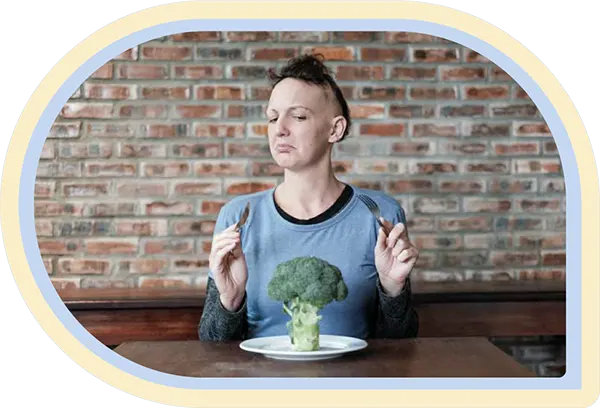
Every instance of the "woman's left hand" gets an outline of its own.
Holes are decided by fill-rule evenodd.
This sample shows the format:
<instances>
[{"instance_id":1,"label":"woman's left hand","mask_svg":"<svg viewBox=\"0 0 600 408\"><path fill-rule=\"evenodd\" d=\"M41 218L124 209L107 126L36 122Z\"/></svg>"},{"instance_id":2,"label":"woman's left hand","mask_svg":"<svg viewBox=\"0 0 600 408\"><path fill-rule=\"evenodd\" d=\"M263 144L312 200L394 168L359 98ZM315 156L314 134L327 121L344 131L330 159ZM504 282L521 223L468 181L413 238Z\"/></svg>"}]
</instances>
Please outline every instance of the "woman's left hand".
<instances>
[{"instance_id":1,"label":"woman's left hand","mask_svg":"<svg viewBox=\"0 0 600 408\"><path fill-rule=\"evenodd\" d=\"M419 256L419 252L415 246L410 242L407 229L405 225L400 223L394 226L388 221L382 220L387 229L391 231L387 237L380 226L377 242L375 248L375 264L379 275L379 279L384 290L387 295L393 297L399 295L403 288L407 279L415 264Z\"/></svg>"}]
</instances>

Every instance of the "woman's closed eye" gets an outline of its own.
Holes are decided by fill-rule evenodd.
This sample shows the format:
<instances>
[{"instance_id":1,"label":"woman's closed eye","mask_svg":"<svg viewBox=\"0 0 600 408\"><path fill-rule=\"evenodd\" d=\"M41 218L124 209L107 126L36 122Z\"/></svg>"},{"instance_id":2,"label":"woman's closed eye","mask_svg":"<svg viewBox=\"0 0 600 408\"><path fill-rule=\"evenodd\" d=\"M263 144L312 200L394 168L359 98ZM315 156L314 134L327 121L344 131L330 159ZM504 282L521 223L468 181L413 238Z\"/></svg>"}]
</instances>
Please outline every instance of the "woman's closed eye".
<instances>
[{"instance_id":1,"label":"woman's closed eye","mask_svg":"<svg viewBox=\"0 0 600 408\"><path fill-rule=\"evenodd\" d=\"M274 117L276 118L271 118L269 119L269 123L273 123L277 122L277 119L279 118Z\"/></svg>"},{"instance_id":2,"label":"woman's closed eye","mask_svg":"<svg viewBox=\"0 0 600 408\"><path fill-rule=\"evenodd\" d=\"M306 116L295 116L295 119L301 121L306 119Z\"/></svg>"}]
</instances>

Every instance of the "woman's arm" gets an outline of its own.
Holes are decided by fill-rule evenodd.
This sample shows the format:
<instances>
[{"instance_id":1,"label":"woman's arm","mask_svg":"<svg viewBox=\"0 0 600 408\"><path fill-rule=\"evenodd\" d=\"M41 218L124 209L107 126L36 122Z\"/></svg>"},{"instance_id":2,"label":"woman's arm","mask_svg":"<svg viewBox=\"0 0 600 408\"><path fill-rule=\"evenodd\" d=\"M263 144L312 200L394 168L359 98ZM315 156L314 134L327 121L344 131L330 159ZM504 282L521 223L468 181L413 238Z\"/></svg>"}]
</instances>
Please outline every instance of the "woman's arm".
<instances>
[{"instance_id":1,"label":"woman's arm","mask_svg":"<svg viewBox=\"0 0 600 408\"><path fill-rule=\"evenodd\" d=\"M247 335L247 314L246 295L238 311L231 312L224 308L220 301L219 294L213 279L208 276L206 298L198 328L199 340L215 341L236 340L243 340Z\"/></svg>"},{"instance_id":2,"label":"woman's arm","mask_svg":"<svg viewBox=\"0 0 600 408\"><path fill-rule=\"evenodd\" d=\"M374 332L374 337L381 338L399 338L416 337L418 333L419 323L418 315L412 306L412 299L410 279L407 279L404 287L402 291L398 296L392 297L386 295L378 279L377 281L378 301L377 314Z\"/></svg>"}]
</instances>

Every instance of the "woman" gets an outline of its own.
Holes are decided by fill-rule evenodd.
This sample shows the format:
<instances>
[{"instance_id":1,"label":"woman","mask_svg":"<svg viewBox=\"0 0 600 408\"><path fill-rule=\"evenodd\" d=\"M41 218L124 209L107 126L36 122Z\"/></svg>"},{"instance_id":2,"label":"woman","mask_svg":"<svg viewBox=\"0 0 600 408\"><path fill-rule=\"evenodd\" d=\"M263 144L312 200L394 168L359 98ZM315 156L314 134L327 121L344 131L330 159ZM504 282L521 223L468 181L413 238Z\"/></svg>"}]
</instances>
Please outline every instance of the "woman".
<instances>
[{"instance_id":1,"label":"woman","mask_svg":"<svg viewBox=\"0 0 600 408\"><path fill-rule=\"evenodd\" d=\"M409 240L404 211L394 199L378 191L368 190L342 183L334 174L332 163L332 147L347 135L351 123L348 106L339 88L320 59L315 56L304 56L291 60L278 74L270 73L273 86L267 109L269 147L275 162L284 169L284 182L270 190L234 198L221 209L216 225L210 256L207 296L199 326L200 340L229 340L288 334L285 323L290 319L282 310L282 304L267 296L267 285L278 264L299 256L317 256L338 267L348 288L348 296L343 302L331 302L321 310L320 333L362 338L373 337L415 337L418 330L418 317L411 305L410 273L418 257L418 251ZM390 234L386 236L365 204L358 199L358 194L366 194L377 203ZM248 202L251 210L247 221L238 232L236 226Z\"/></svg>"}]
</instances>

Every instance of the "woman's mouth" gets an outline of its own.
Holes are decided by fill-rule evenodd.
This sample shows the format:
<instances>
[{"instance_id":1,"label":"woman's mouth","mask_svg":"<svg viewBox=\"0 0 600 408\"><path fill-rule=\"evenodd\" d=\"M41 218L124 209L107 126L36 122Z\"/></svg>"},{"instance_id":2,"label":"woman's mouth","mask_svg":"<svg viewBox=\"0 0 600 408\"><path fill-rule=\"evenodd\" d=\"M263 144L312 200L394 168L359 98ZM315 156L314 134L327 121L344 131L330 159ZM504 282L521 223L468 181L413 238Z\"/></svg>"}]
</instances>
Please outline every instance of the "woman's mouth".
<instances>
[{"instance_id":1,"label":"woman's mouth","mask_svg":"<svg viewBox=\"0 0 600 408\"><path fill-rule=\"evenodd\" d=\"M276 146L276 150L281 153L289 152L294 149L294 147L290 145L284 144L280 144Z\"/></svg>"}]
</instances>

